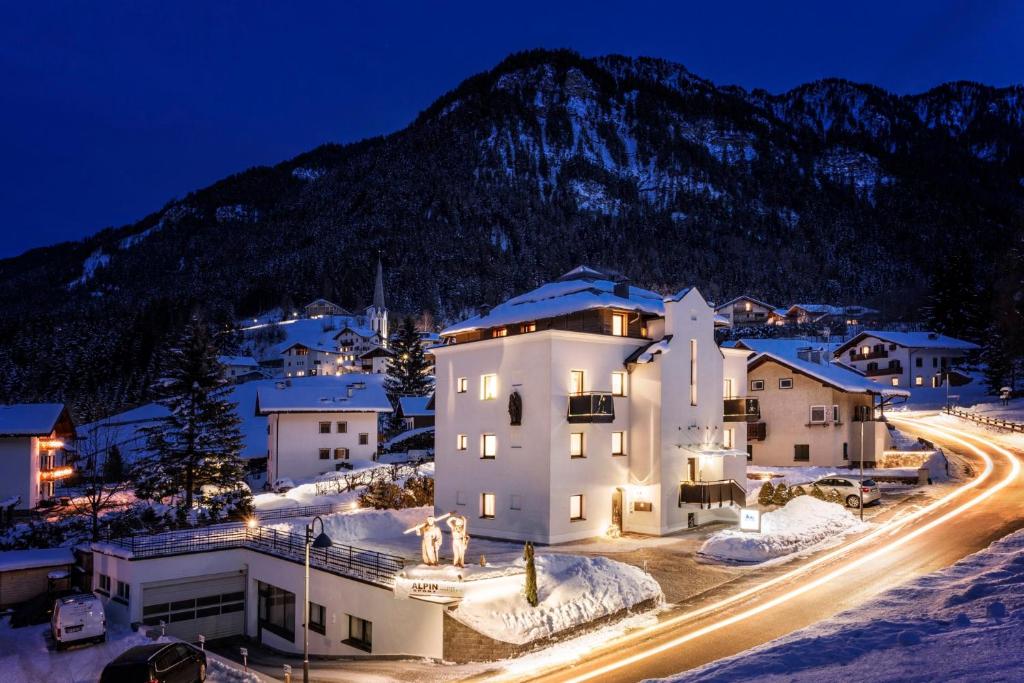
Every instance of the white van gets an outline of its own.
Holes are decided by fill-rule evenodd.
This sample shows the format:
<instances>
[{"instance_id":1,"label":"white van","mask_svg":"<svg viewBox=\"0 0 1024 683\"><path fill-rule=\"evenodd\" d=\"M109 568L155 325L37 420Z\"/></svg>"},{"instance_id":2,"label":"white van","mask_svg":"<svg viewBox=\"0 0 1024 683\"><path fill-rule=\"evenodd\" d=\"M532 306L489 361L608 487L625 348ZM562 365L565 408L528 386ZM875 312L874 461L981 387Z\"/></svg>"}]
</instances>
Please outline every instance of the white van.
<instances>
[{"instance_id":1,"label":"white van","mask_svg":"<svg viewBox=\"0 0 1024 683\"><path fill-rule=\"evenodd\" d=\"M101 601L97 596L90 594L74 594L56 600L51 621L51 632L56 648L60 649L70 644L87 640L102 642L106 639L106 622L104 609Z\"/></svg>"}]
</instances>

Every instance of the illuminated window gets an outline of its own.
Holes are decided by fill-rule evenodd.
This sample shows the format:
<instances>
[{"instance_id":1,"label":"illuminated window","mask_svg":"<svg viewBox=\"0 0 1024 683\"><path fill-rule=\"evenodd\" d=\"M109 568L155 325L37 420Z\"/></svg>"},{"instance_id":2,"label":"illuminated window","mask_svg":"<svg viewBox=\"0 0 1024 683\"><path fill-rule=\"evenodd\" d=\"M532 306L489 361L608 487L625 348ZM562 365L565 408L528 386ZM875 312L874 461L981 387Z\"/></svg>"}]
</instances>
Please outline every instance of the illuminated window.
<instances>
[{"instance_id":1,"label":"illuminated window","mask_svg":"<svg viewBox=\"0 0 1024 683\"><path fill-rule=\"evenodd\" d=\"M584 437L583 433L575 432L570 434L570 455L575 458L584 457Z\"/></svg>"},{"instance_id":2,"label":"illuminated window","mask_svg":"<svg viewBox=\"0 0 1024 683\"><path fill-rule=\"evenodd\" d=\"M503 327L499 327L501 328L496 328L492 329L492 338L504 337L507 336L508 332L507 328Z\"/></svg>"},{"instance_id":3,"label":"illuminated window","mask_svg":"<svg viewBox=\"0 0 1024 683\"><path fill-rule=\"evenodd\" d=\"M495 514L495 493L483 493L481 496L481 517L486 518L494 518Z\"/></svg>"},{"instance_id":4,"label":"illuminated window","mask_svg":"<svg viewBox=\"0 0 1024 683\"><path fill-rule=\"evenodd\" d=\"M492 400L497 398L498 388L498 379L496 374L481 375L481 400Z\"/></svg>"},{"instance_id":5,"label":"illuminated window","mask_svg":"<svg viewBox=\"0 0 1024 683\"><path fill-rule=\"evenodd\" d=\"M581 370L572 370L570 373L570 395L581 395L584 390L584 372Z\"/></svg>"},{"instance_id":6,"label":"illuminated window","mask_svg":"<svg viewBox=\"0 0 1024 683\"><path fill-rule=\"evenodd\" d=\"M481 457L486 458L492 458L496 457L497 445L496 435L492 434L483 434L481 438Z\"/></svg>"},{"instance_id":7,"label":"illuminated window","mask_svg":"<svg viewBox=\"0 0 1024 683\"><path fill-rule=\"evenodd\" d=\"M735 444L735 430L730 428L723 431L723 446L727 449L732 449Z\"/></svg>"},{"instance_id":8,"label":"illuminated window","mask_svg":"<svg viewBox=\"0 0 1024 683\"><path fill-rule=\"evenodd\" d=\"M626 396L626 372L612 372L612 394L616 396Z\"/></svg>"},{"instance_id":9,"label":"illuminated window","mask_svg":"<svg viewBox=\"0 0 1024 683\"><path fill-rule=\"evenodd\" d=\"M612 335L617 336L626 336L628 328L627 316L624 314L616 313L612 315Z\"/></svg>"},{"instance_id":10,"label":"illuminated window","mask_svg":"<svg viewBox=\"0 0 1024 683\"><path fill-rule=\"evenodd\" d=\"M810 424L824 424L826 421L826 406L821 405L819 406L810 406Z\"/></svg>"},{"instance_id":11,"label":"illuminated window","mask_svg":"<svg viewBox=\"0 0 1024 683\"><path fill-rule=\"evenodd\" d=\"M570 496L570 521L577 521L584 520L584 498L582 494L579 494Z\"/></svg>"},{"instance_id":12,"label":"illuminated window","mask_svg":"<svg viewBox=\"0 0 1024 683\"><path fill-rule=\"evenodd\" d=\"M891 382L892 386L897 387L900 385L900 381L899 377L892 377Z\"/></svg>"},{"instance_id":13,"label":"illuminated window","mask_svg":"<svg viewBox=\"0 0 1024 683\"><path fill-rule=\"evenodd\" d=\"M457 450L464 451L468 449L468 435L464 434L457 434Z\"/></svg>"},{"instance_id":14,"label":"illuminated window","mask_svg":"<svg viewBox=\"0 0 1024 683\"><path fill-rule=\"evenodd\" d=\"M689 380L690 386L690 402L691 406L697 406L697 342L694 338L689 341L690 353L690 376Z\"/></svg>"},{"instance_id":15,"label":"illuminated window","mask_svg":"<svg viewBox=\"0 0 1024 683\"><path fill-rule=\"evenodd\" d=\"M612 432L612 456L625 455L625 432Z\"/></svg>"},{"instance_id":16,"label":"illuminated window","mask_svg":"<svg viewBox=\"0 0 1024 683\"><path fill-rule=\"evenodd\" d=\"M871 348L866 345L861 347L861 354L863 355L867 355L871 352Z\"/></svg>"},{"instance_id":17,"label":"illuminated window","mask_svg":"<svg viewBox=\"0 0 1024 683\"><path fill-rule=\"evenodd\" d=\"M529 322L521 324L520 329L520 333L528 333L536 331L536 322Z\"/></svg>"},{"instance_id":18,"label":"illuminated window","mask_svg":"<svg viewBox=\"0 0 1024 683\"><path fill-rule=\"evenodd\" d=\"M457 393L466 393L468 390L468 377L459 377L457 380Z\"/></svg>"},{"instance_id":19,"label":"illuminated window","mask_svg":"<svg viewBox=\"0 0 1024 683\"><path fill-rule=\"evenodd\" d=\"M748 310L748 312L752 310L752 305L750 302L746 302L744 307L747 312Z\"/></svg>"},{"instance_id":20,"label":"illuminated window","mask_svg":"<svg viewBox=\"0 0 1024 683\"><path fill-rule=\"evenodd\" d=\"M923 377L921 376L916 376L915 379L915 385L918 386L923 386Z\"/></svg>"}]
</instances>

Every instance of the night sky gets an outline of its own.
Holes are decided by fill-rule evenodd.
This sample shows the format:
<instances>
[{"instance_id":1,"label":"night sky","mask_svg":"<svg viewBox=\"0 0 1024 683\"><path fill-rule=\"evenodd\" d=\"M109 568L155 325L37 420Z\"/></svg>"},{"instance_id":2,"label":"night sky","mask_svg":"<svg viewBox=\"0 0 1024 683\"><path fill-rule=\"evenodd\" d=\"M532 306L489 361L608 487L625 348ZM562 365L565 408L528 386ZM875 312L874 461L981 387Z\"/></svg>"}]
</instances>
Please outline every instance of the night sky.
<instances>
[{"instance_id":1,"label":"night sky","mask_svg":"<svg viewBox=\"0 0 1024 683\"><path fill-rule=\"evenodd\" d=\"M920 92L947 80L969 79L1000 86L1023 82L1024 3L1003 1L967 2L763 2L655 3L639 2L515 2L503 8L480 2L188 2L23 2L0 0L0 233L0 256L12 256L32 247L79 238L107 226L132 222L176 197L252 165L276 163L325 142L345 142L402 128L432 101L470 75L490 68L511 52L536 47L569 47L589 56L611 53L663 57L715 82L782 91L809 80L832 76L873 83L900 93Z\"/></svg>"}]
</instances>

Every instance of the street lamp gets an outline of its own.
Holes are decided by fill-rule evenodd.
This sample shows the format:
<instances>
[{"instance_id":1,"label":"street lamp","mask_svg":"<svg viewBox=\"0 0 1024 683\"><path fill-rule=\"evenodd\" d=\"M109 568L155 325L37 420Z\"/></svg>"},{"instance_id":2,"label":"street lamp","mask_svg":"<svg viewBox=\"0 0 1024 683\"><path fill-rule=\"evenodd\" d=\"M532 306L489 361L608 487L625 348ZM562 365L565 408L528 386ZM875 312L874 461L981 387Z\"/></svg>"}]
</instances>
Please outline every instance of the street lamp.
<instances>
[{"instance_id":1,"label":"street lamp","mask_svg":"<svg viewBox=\"0 0 1024 683\"><path fill-rule=\"evenodd\" d=\"M329 536L325 533L323 520L320 516L316 516L309 525L305 526L305 560L304 593L303 652L303 683L308 683L309 677L308 636L309 606L309 582L310 560L310 548L325 549L331 547L333 544ZM321 533L313 539L316 521L320 521Z\"/></svg>"}]
</instances>

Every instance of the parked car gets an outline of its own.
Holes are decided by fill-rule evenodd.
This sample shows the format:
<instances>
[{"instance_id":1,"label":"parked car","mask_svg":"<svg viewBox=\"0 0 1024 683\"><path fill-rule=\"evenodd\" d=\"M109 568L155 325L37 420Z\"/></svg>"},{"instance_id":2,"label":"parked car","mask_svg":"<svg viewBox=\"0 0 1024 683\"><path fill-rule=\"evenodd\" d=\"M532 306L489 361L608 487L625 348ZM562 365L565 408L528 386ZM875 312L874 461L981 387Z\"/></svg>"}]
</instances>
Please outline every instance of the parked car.
<instances>
[{"instance_id":1,"label":"parked car","mask_svg":"<svg viewBox=\"0 0 1024 683\"><path fill-rule=\"evenodd\" d=\"M89 640L102 643L106 638L106 622L104 608L99 598L92 594L77 593L56 599L51 618L51 633L56 649L62 649L70 644Z\"/></svg>"},{"instance_id":2,"label":"parked car","mask_svg":"<svg viewBox=\"0 0 1024 683\"><path fill-rule=\"evenodd\" d=\"M100 683L192 683L206 681L207 661L205 652L187 643L176 642L170 643L141 645L132 647L107 664L101 675Z\"/></svg>"},{"instance_id":3,"label":"parked car","mask_svg":"<svg viewBox=\"0 0 1024 683\"><path fill-rule=\"evenodd\" d=\"M294 483L290 478L282 478L276 480L272 486L272 490L277 493L285 493L296 487Z\"/></svg>"},{"instance_id":4,"label":"parked car","mask_svg":"<svg viewBox=\"0 0 1024 683\"><path fill-rule=\"evenodd\" d=\"M847 507L858 508L861 502L861 493L863 493L863 501L865 506L874 503L880 502L881 494L877 483L871 479L860 480L856 478L848 477L831 476L820 479L813 483L826 493L833 489L837 491Z\"/></svg>"}]
</instances>

